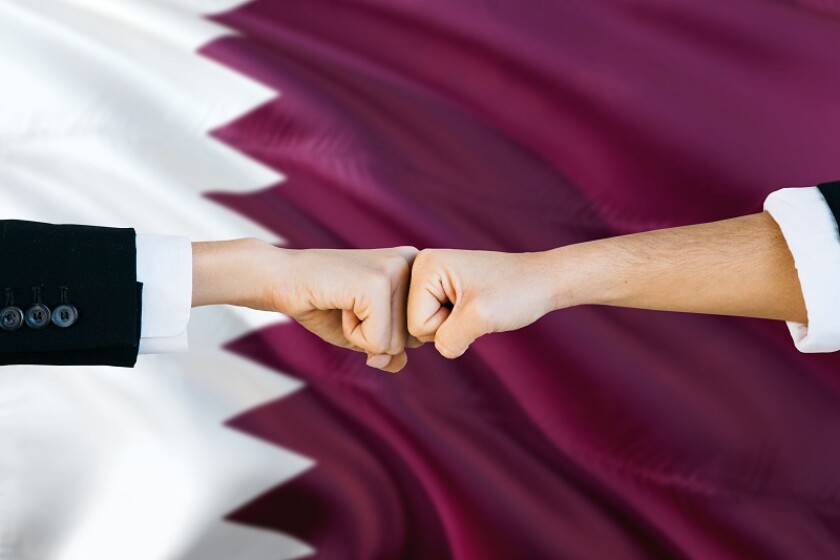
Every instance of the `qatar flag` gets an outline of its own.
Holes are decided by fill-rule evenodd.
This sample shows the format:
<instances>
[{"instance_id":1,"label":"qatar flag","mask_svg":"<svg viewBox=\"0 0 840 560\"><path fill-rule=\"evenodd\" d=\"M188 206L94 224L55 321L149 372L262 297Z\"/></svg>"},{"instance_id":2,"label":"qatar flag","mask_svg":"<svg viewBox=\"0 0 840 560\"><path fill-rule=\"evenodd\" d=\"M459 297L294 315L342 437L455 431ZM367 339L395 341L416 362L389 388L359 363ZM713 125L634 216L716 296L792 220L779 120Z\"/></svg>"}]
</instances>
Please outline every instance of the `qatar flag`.
<instances>
[{"instance_id":1,"label":"qatar flag","mask_svg":"<svg viewBox=\"0 0 840 560\"><path fill-rule=\"evenodd\" d=\"M840 176L840 3L833 0L342 0L4 0L0 10L0 218L135 227L139 232L183 234L195 240L257 236L292 248L413 246L533 251L630 232L709 221L759 211L765 195L779 187L811 185ZM275 560L286 558L385 560L837 559L840 548L840 356L799 354L780 322L592 307L557 312L520 331L483 337L458 361L445 361L428 346L410 352L407 370L393 377L367 368L357 354L331 347L283 317L240 308L216 307L193 310L186 354L141 356L136 369L9 367L0 372L0 560Z\"/></svg>"}]
</instances>

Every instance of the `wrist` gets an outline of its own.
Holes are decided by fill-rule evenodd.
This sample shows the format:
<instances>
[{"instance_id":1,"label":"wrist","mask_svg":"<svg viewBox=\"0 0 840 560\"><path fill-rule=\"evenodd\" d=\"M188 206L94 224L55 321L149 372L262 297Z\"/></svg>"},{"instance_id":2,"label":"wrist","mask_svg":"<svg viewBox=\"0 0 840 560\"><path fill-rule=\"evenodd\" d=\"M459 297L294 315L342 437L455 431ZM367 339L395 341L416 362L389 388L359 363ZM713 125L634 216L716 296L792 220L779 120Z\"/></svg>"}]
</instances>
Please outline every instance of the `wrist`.
<instances>
[{"instance_id":1,"label":"wrist","mask_svg":"<svg viewBox=\"0 0 840 560\"><path fill-rule=\"evenodd\" d=\"M265 295L266 285L263 270L265 263L269 258L268 249L274 248L266 242L255 238L243 238L234 240L192 243L193 267L193 284L192 307L210 305L225 304L265 310Z\"/></svg>"},{"instance_id":2,"label":"wrist","mask_svg":"<svg viewBox=\"0 0 840 560\"><path fill-rule=\"evenodd\" d=\"M557 248L540 254L544 263L545 277L549 278L551 283L551 293L552 309L555 310L582 305L610 305L620 301L622 297L621 291L627 287L627 283L622 281L619 267L602 249L602 242L593 241Z\"/></svg>"},{"instance_id":3,"label":"wrist","mask_svg":"<svg viewBox=\"0 0 840 560\"><path fill-rule=\"evenodd\" d=\"M304 256L308 251L283 248L268 245L268 250L266 256L262 257L262 262L266 264L260 284L262 288L263 308L269 310L295 317L300 310L302 302L308 302L308 282L302 279L305 262Z\"/></svg>"}]
</instances>

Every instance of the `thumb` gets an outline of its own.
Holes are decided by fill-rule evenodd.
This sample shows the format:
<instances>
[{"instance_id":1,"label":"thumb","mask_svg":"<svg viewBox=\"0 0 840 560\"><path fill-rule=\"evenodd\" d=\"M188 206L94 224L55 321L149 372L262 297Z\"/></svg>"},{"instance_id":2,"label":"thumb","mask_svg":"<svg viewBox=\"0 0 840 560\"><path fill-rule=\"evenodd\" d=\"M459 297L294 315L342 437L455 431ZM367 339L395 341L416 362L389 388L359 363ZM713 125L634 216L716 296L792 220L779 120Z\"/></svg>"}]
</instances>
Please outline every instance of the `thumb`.
<instances>
[{"instance_id":1,"label":"thumb","mask_svg":"<svg viewBox=\"0 0 840 560\"><path fill-rule=\"evenodd\" d=\"M460 357L476 339L487 332L482 322L475 318L469 307L462 305L456 305L442 324L438 328L435 335L435 347L442 356L451 359Z\"/></svg>"}]
</instances>

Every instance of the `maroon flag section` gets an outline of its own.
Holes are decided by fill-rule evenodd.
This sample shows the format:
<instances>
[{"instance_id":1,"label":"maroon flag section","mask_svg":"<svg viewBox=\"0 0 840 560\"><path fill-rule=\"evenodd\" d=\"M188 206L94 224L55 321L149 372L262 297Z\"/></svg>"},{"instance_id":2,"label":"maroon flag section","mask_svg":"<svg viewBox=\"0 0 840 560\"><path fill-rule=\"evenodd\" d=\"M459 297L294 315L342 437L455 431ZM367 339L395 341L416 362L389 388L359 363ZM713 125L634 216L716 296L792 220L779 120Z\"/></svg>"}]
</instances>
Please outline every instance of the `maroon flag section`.
<instances>
[{"instance_id":1,"label":"maroon flag section","mask_svg":"<svg viewBox=\"0 0 840 560\"><path fill-rule=\"evenodd\" d=\"M529 252L619 233L718 219L759 210L765 194L782 186L809 185L839 176L840 23L834 6L763 0L528 1L262 0L215 18L240 34L208 44L201 53L278 90L278 98L213 133L217 138L288 176L284 183L251 195L209 194L211 198L281 234L295 247L440 246ZM554 314L519 332L484 337L459 361L447 362L427 347L410 353L409 367L397 377L367 370L359 356L331 348L292 324L275 327L235 341L230 350L305 380L304 390L231 420L232 427L314 458L314 468L230 514L232 520L291 533L314 545L320 558L575 558L832 558L840 555L840 447L840 358L797 354L782 323L601 308L580 308Z\"/></svg>"}]
</instances>

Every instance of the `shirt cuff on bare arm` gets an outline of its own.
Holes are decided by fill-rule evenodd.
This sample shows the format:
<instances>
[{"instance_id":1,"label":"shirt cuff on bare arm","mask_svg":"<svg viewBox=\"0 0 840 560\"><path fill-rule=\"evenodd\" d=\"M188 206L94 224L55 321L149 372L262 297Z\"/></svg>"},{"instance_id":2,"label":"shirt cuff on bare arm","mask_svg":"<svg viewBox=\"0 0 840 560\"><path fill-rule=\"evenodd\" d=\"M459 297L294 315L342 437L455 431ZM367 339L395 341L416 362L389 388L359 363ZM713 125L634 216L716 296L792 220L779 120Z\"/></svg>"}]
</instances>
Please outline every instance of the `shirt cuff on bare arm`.
<instances>
[{"instance_id":1,"label":"shirt cuff on bare arm","mask_svg":"<svg viewBox=\"0 0 840 560\"><path fill-rule=\"evenodd\" d=\"M786 188L771 193L765 201L764 208L775 220L780 228L794 259L806 307L808 319L808 324L792 322L787 323L797 349L809 353L840 351L840 236L837 222L825 199L817 187L804 188Z\"/></svg>"},{"instance_id":2,"label":"shirt cuff on bare arm","mask_svg":"<svg viewBox=\"0 0 840 560\"><path fill-rule=\"evenodd\" d=\"M137 281L143 283L141 327L141 336L139 344L139 354L182 352L188 350L187 326L190 315L192 295L192 250L190 241L187 237L168 235L145 235L138 234L136 238L137 258Z\"/></svg>"}]
</instances>

